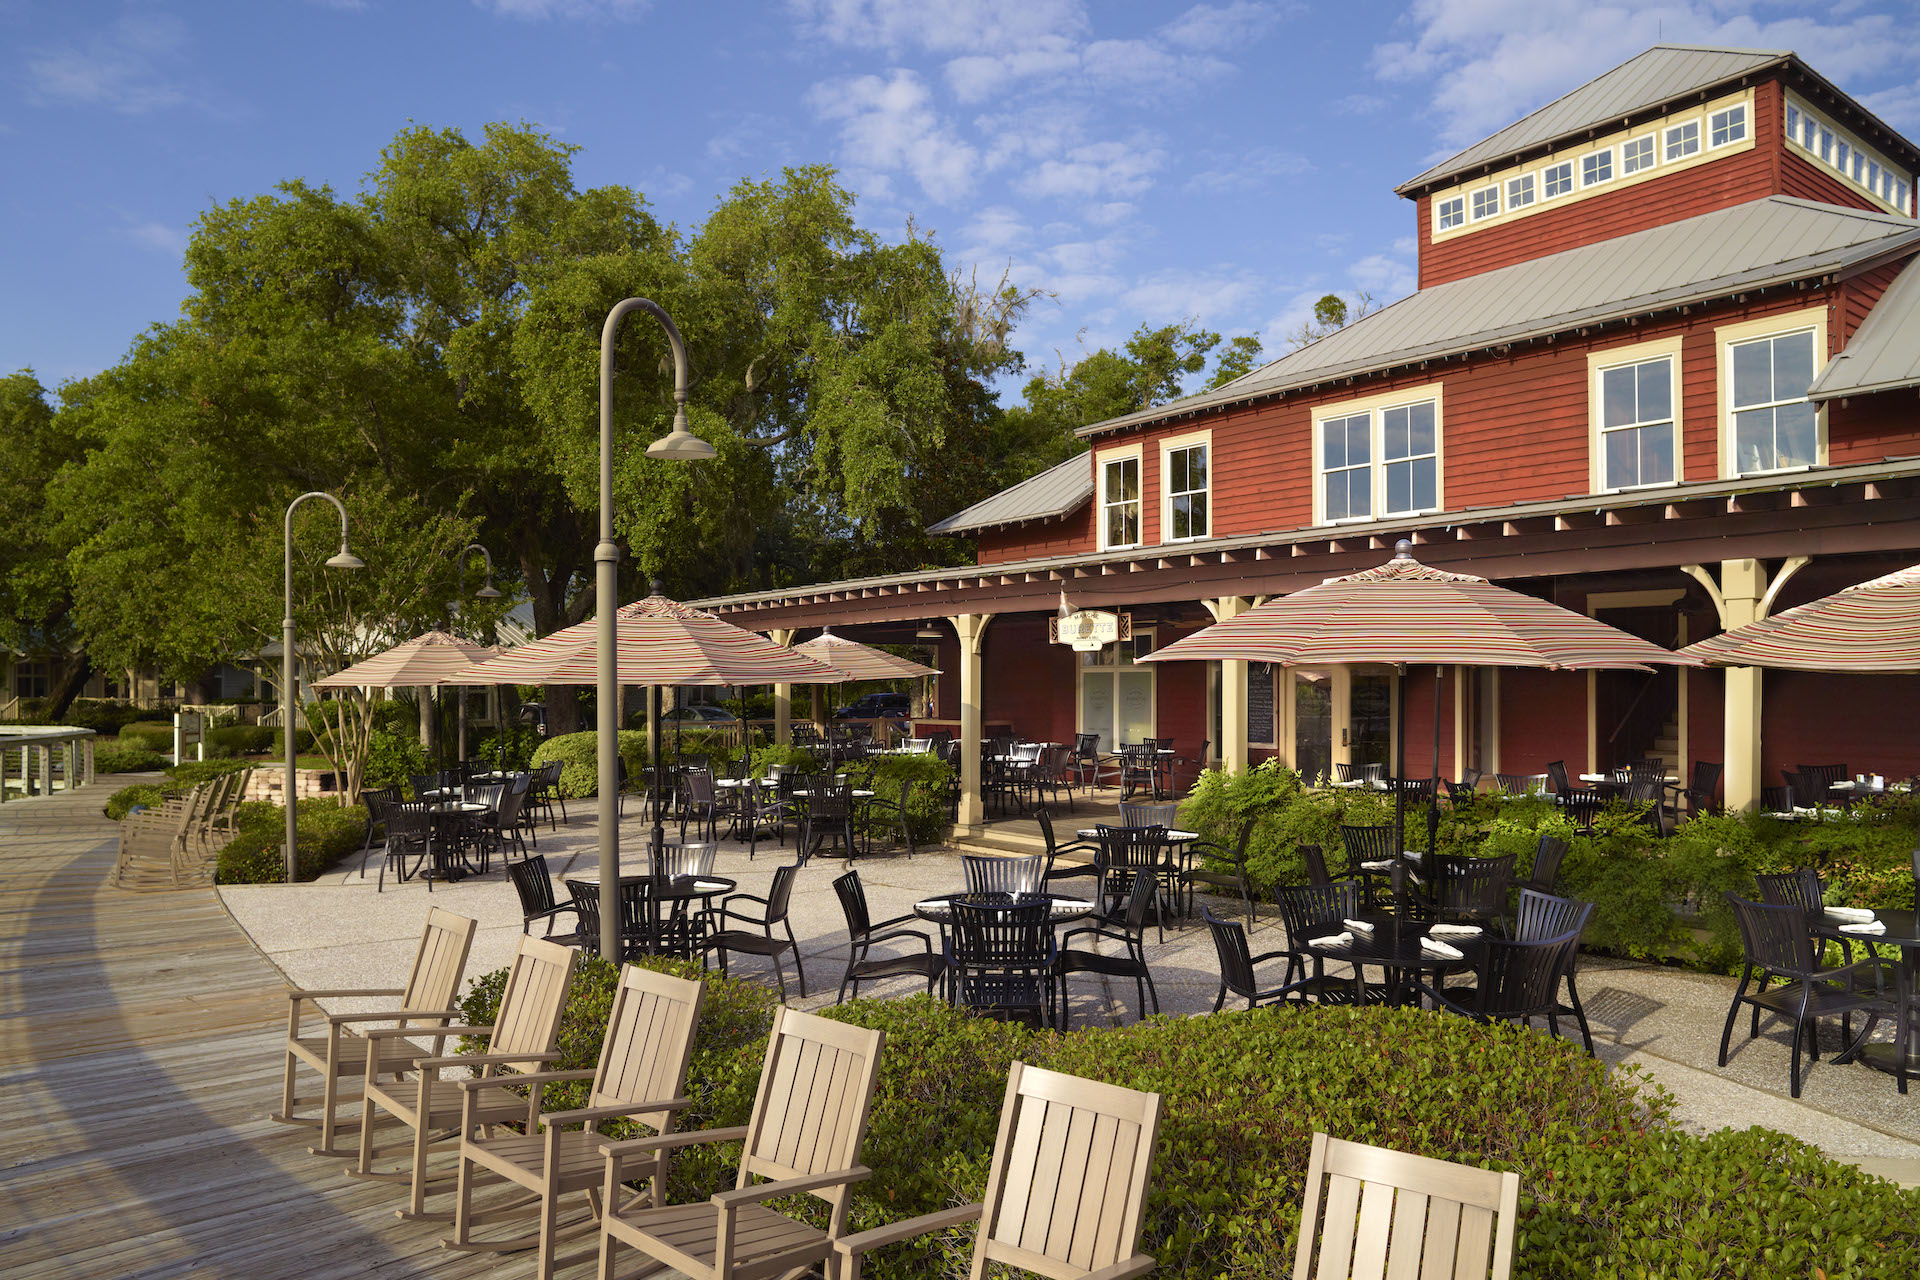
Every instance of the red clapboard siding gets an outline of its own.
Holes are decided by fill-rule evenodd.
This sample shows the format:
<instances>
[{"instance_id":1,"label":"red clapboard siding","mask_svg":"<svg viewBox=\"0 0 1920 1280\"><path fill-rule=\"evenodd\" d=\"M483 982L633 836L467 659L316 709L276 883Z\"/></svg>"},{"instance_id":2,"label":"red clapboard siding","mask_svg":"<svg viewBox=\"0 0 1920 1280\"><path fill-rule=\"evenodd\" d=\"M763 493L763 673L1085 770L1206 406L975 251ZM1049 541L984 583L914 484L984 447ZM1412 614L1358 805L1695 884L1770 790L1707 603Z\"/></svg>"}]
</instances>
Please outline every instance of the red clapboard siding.
<instances>
[{"instance_id":1,"label":"red clapboard siding","mask_svg":"<svg viewBox=\"0 0 1920 1280\"><path fill-rule=\"evenodd\" d=\"M1765 672L1762 711L1762 782L1766 785L1782 785L1781 770L1804 764L1846 764L1849 774L1878 773L1897 780L1920 771L1920 742L1910 730L1920 712L1920 676L1874 676L1770 670ZM1836 709L1866 707L1870 702L1873 714L1836 714Z\"/></svg>"},{"instance_id":2,"label":"red clapboard siding","mask_svg":"<svg viewBox=\"0 0 1920 1280\"><path fill-rule=\"evenodd\" d=\"M1828 462L1833 465L1872 461L1886 457L1920 454L1920 401L1911 387L1851 398L1846 404L1830 404L1828 424Z\"/></svg>"},{"instance_id":3,"label":"red clapboard siding","mask_svg":"<svg viewBox=\"0 0 1920 1280\"><path fill-rule=\"evenodd\" d=\"M1582 772L1587 748L1587 678L1585 673L1548 671L1526 668L1509 668L1499 673L1500 723L1500 772L1543 774L1549 761L1566 760L1570 773Z\"/></svg>"},{"instance_id":4,"label":"red clapboard siding","mask_svg":"<svg viewBox=\"0 0 1920 1280\"><path fill-rule=\"evenodd\" d=\"M1027 615L997 619L987 627L983 657L984 720L1010 722L1018 735L1032 741L1071 742L1076 718L1076 654L1067 647L1048 643L1046 617Z\"/></svg>"},{"instance_id":5,"label":"red clapboard siding","mask_svg":"<svg viewBox=\"0 0 1920 1280\"><path fill-rule=\"evenodd\" d=\"M984 564L1079 553L1087 549L1093 541L1093 503L1090 499L1078 509L1059 519L1018 526L984 530L978 534L978 563Z\"/></svg>"},{"instance_id":6,"label":"red clapboard siding","mask_svg":"<svg viewBox=\"0 0 1920 1280\"><path fill-rule=\"evenodd\" d=\"M1798 152L1784 150L1780 160L1780 194L1826 203L1884 213L1888 212L1860 188L1841 178L1831 170L1807 159Z\"/></svg>"},{"instance_id":7,"label":"red clapboard siding","mask_svg":"<svg viewBox=\"0 0 1920 1280\"><path fill-rule=\"evenodd\" d=\"M1409 669L1404 679L1406 704L1405 775L1411 777L1434 776L1434 709L1436 685L1439 691L1439 777L1457 777L1459 773L1454 757L1454 701L1457 684L1450 671L1442 680L1436 681L1432 667Z\"/></svg>"},{"instance_id":8,"label":"red clapboard siding","mask_svg":"<svg viewBox=\"0 0 1920 1280\"><path fill-rule=\"evenodd\" d=\"M1836 305L1836 322L1830 332L1830 346L1837 351L1851 338L1898 274L1913 259L1908 256L1861 273L1844 282L1841 286Z\"/></svg>"}]
</instances>

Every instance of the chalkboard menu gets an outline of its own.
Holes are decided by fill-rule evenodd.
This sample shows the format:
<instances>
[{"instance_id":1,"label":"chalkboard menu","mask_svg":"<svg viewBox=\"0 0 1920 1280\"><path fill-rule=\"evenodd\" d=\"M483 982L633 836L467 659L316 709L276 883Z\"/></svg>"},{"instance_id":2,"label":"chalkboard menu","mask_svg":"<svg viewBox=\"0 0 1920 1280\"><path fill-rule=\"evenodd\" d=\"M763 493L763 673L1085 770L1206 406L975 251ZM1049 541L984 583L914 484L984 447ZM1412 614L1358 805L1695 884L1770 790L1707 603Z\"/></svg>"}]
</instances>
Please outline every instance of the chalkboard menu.
<instances>
[{"instance_id":1,"label":"chalkboard menu","mask_svg":"<svg viewBox=\"0 0 1920 1280\"><path fill-rule=\"evenodd\" d=\"M1275 745L1277 726L1275 715L1275 666L1268 663L1250 663L1248 670L1248 737L1249 743L1270 746Z\"/></svg>"}]
</instances>

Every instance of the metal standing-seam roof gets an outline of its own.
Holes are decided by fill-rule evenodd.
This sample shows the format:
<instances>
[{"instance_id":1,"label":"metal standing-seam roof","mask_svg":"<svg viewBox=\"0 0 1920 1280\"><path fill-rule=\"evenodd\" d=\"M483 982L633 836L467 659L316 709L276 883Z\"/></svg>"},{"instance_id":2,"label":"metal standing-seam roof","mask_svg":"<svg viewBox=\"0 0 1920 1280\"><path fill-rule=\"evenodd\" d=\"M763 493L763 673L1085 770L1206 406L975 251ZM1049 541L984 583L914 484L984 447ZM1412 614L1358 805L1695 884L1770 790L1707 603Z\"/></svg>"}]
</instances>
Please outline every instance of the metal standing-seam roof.
<instances>
[{"instance_id":1,"label":"metal standing-seam roof","mask_svg":"<svg viewBox=\"0 0 1920 1280\"><path fill-rule=\"evenodd\" d=\"M1781 196L1770 197L1423 289L1211 392L1079 429L1083 437L1427 360L1453 356L1749 290L1837 272L1920 245L1920 227L1912 219Z\"/></svg>"},{"instance_id":2,"label":"metal standing-seam roof","mask_svg":"<svg viewBox=\"0 0 1920 1280\"><path fill-rule=\"evenodd\" d=\"M936 534L954 534L1029 521L1060 517L1079 507L1093 492L1091 452L1083 452L1051 468L1016 484L930 526L927 531Z\"/></svg>"},{"instance_id":3,"label":"metal standing-seam roof","mask_svg":"<svg viewBox=\"0 0 1920 1280\"><path fill-rule=\"evenodd\" d=\"M1920 385L1920 257L1913 259L1894 280L1841 353L1826 366L1810 387L1809 398L1818 401Z\"/></svg>"},{"instance_id":4,"label":"metal standing-seam roof","mask_svg":"<svg viewBox=\"0 0 1920 1280\"><path fill-rule=\"evenodd\" d=\"M1578 137L1597 124L1614 125L1624 117L1718 86L1792 59L1790 51L1733 49L1675 45L1658 45L1441 162L1395 189L1404 196L1490 163L1502 163L1538 147L1560 140Z\"/></svg>"}]
</instances>

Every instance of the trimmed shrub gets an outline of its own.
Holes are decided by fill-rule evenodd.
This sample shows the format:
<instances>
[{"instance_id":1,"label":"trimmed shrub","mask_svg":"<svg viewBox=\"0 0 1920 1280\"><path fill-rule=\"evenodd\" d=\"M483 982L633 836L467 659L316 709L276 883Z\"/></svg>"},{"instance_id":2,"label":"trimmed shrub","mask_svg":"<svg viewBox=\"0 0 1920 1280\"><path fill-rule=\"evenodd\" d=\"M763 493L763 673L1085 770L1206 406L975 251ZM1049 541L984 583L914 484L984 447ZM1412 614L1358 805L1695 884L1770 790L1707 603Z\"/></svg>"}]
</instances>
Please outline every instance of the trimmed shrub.
<instances>
[{"instance_id":1,"label":"trimmed shrub","mask_svg":"<svg viewBox=\"0 0 1920 1280\"><path fill-rule=\"evenodd\" d=\"M171 794L166 784L152 783L134 785L116 790L108 799L104 808L105 814L109 819L117 821L123 818L135 807L157 807L164 804Z\"/></svg>"},{"instance_id":2,"label":"trimmed shrub","mask_svg":"<svg viewBox=\"0 0 1920 1280\"><path fill-rule=\"evenodd\" d=\"M770 766L783 766L803 773L816 771L820 767L812 754L803 748L790 745L766 745L755 748L751 758L751 772L755 778L764 778Z\"/></svg>"},{"instance_id":3,"label":"trimmed shrub","mask_svg":"<svg viewBox=\"0 0 1920 1280\"><path fill-rule=\"evenodd\" d=\"M169 764L169 756L139 745L131 745L108 749L96 749L94 757L95 774L112 774L163 770Z\"/></svg>"},{"instance_id":4,"label":"trimmed shrub","mask_svg":"<svg viewBox=\"0 0 1920 1280\"><path fill-rule=\"evenodd\" d=\"M174 730L171 721L161 722L145 720L123 724L120 728L118 734L124 748L144 744L149 750L171 752Z\"/></svg>"},{"instance_id":5,"label":"trimmed shrub","mask_svg":"<svg viewBox=\"0 0 1920 1280\"><path fill-rule=\"evenodd\" d=\"M144 713L141 709L122 702L99 699L76 699L70 706L64 718L65 723L72 726L92 729L105 736L116 736L122 726L133 721Z\"/></svg>"},{"instance_id":6,"label":"trimmed shrub","mask_svg":"<svg viewBox=\"0 0 1920 1280\"><path fill-rule=\"evenodd\" d=\"M379 718L369 737L368 757L363 768L361 783L364 788L409 785L411 777L428 771L426 752L419 740L417 722L409 724L402 721L394 728L386 718Z\"/></svg>"},{"instance_id":7,"label":"trimmed shrub","mask_svg":"<svg viewBox=\"0 0 1920 1280\"><path fill-rule=\"evenodd\" d=\"M882 756L851 763L846 771L856 786L873 790L879 798L896 801L902 781L910 779L914 784L908 803L908 820L915 844L934 844L943 839L949 827L946 791L952 776L952 769L947 763L931 753L901 756ZM892 831L892 815L883 812L872 816L872 822L881 833Z\"/></svg>"},{"instance_id":8,"label":"trimmed shrub","mask_svg":"<svg viewBox=\"0 0 1920 1280\"><path fill-rule=\"evenodd\" d=\"M303 728L295 728L295 755L312 751L314 739L311 730ZM284 730L272 728L269 752L275 757L284 758L286 748Z\"/></svg>"},{"instance_id":9,"label":"trimmed shrub","mask_svg":"<svg viewBox=\"0 0 1920 1280\"><path fill-rule=\"evenodd\" d=\"M240 833L219 854L215 877L218 884L280 883L284 881L284 809L270 802L246 802L237 807L235 821ZM298 840L298 880L313 881L329 866L362 847L365 836L365 811L358 807L344 807L331 798L312 797L299 800L296 812Z\"/></svg>"},{"instance_id":10,"label":"trimmed shrub","mask_svg":"<svg viewBox=\"0 0 1920 1280\"><path fill-rule=\"evenodd\" d=\"M122 818L134 805L153 806L161 804L174 797L185 794L195 786L222 774L250 767L246 762L229 760L211 760L203 762L191 762L167 767L168 778L161 782L137 785L120 789L110 796L105 806L106 816L115 820Z\"/></svg>"},{"instance_id":11,"label":"trimmed shrub","mask_svg":"<svg viewBox=\"0 0 1920 1280\"><path fill-rule=\"evenodd\" d=\"M982 1197L1009 1062L1015 1060L1164 1095L1163 1121L1142 1239L1168 1277L1289 1275L1313 1131L1521 1174L1515 1275L1543 1280L1575 1277L1824 1275L1832 1280L1915 1274L1920 1265L1920 1196L1826 1159L1800 1141L1759 1129L1694 1137L1671 1127L1672 1099L1629 1068L1615 1069L1540 1034L1411 1009L1288 1006L1061 1034L985 1020L925 996L839 1005L825 1015L888 1034L863 1160L875 1173L854 1190L848 1230L866 1229ZM745 1123L757 1084L769 1014L766 990L708 976L709 999L690 1074L688 1129ZM593 1067L611 1000L612 966L584 958L562 1029L563 1067ZM903 1243L870 1256L867 1274L890 1278L963 1274L972 1228ZM694 1202L733 1183L737 1143L676 1154L668 1192L676 1203ZM506 971L480 977L463 1007L471 1023L491 1022ZM581 1085L547 1102L548 1107L579 1106Z\"/></svg>"},{"instance_id":12,"label":"trimmed shrub","mask_svg":"<svg viewBox=\"0 0 1920 1280\"><path fill-rule=\"evenodd\" d=\"M533 754L531 764L540 765L558 759L564 765L557 789L563 798L574 799L594 795L597 790L597 733L592 731L547 738ZM618 746L630 777L638 778L647 767L646 734L635 731L619 731Z\"/></svg>"},{"instance_id":13,"label":"trimmed shrub","mask_svg":"<svg viewBox=\"0 0 1920 1280\"><path fill-rule=\"evenodd\" d=\"M206 754L214 758L232 758L263 753L270 750L277 735L274 729L258 725L224 725L207 730L205 734Z\"/></svg>"}]
</instances>

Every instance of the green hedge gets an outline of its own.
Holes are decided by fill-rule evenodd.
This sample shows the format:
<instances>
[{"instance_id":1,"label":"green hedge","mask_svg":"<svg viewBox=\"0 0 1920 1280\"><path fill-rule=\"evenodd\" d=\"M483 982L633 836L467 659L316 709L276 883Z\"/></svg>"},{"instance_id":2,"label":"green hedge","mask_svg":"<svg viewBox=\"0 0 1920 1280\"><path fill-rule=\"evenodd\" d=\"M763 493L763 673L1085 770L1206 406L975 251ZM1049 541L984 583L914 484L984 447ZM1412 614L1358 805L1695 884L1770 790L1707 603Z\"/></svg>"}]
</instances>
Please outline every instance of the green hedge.
<instances>
[{"instance_id":1,"label":"green hedge","mask_svg":"<svg viewBox=\"0 0 1920 1280\"><path fill-rule=\"evenodd\" d=\"M1827 879L1831 903L1899 909L1915 905L1910 855L1920 837L1920 801L1893 795L1858 805L1849 819L1821 822L1784 822L1763 814L1706 815L1680 822L1672 837L1661 839L1643 822L1641 809L1619 804L1602 813L1591 836L1578 833L1549 797L1501 800L1483 793L1472 802L1443 806L1435 846L1442 853L1516 856L1516 876L1528 875L1540 835L1556 834L1570 845L1558 879L1561 891L1596 903L1596 912L1583 944L1638 956L1678 955L1708 968L1722 969L1737 956L1737 937L1722 892L1755 893L1755 875L1811 866ZM1208 771L1182 806L1182 822L1208 839L1230 847L1246 818L1257 822L1248 857L1249 877L1262 897L1276 885L1303 883L1306 874L1295 849L1302 843L1322 845L1331 864L1345 858L1338 827L1392 821L1392 799L1368 791L1303 788L1294 772L1269 761L1243 772ZM1427 847L1427 809L1416 805L1404 815L1408 848Z\"/></svg>"},{"instance_id":2,"label":"green hedge","mask_svg":"<svg viewBox=\"0 0 1920 1280\"><path fill-rule=\"evenodd\" d=\"M207 755L216 758L230 758L269 752L279 734L273 729L264 725L218 725L204 734Z\"/></svg>"},{"instance_id":3,"label":"green hedge","mask_svg":"<svg viewBox=\"0 0 1920 1280\"><path fill-rule=\"evenodd\" d=\"M557 759L564 764L558 785L559 795L570 800L596 794L598 781L597 750L597 732L588 731L546 739L533 753L531 763L539 766ZM631 778L639 778L647 767L646 734L636 731L619 731L618 736L619 751Z\"/></svg>"},{"instance_id":4,"label":"green hedge","mask_svg":"<svg viewBox=\"0 0 1920 1280\"><path fill-rule=\"evenodd\" d=\"M888 1033L863 1161L876 1172L854 1192L849 1229L865 1229L981 1197L1008 1065L1012 1059L1162 1094L1166 1102L1143 1239L1167 1277L1288 1275L1313 1131L1521 1174L1515 1276L1542 1279L1629 1276L1794 1276L1852 1280L1920 1273L1920 1196L1820 1156L1811 1146L1759 1128L1698 1138L1672 1128L1672 1099L1629 1069L1610 1070L1567 1044L1533 1033L1414 1010L1282 1007L1059 1034L979 1019L926 997L847 1003L826 1015ZM688 1129L743 1124L749 1115L770 1013L765 989L708 976L709 998L690 1073ZM563 1068L593 1067L611 998L612 966L584 959L562 1030ZM880 1278L960 1274L971 1229L903 1244L871 1256L867 1274ZM676 1155L669 1191L676 1202L696 1201L731 1184L737 1147ZM470 1023L492 1022L505 971L481 977L462 1006ZM549 1092L549 1108L581 1105L584 1087Z\"/></svg>"},{"instance_id":5,"label":"green hedge","mask_svg":"<svg viewBox=\"0 0 1920 1280\"><path fill-rule=\"evenodd\" d=\"M236 809L237 837L219 852L215 881L221 884L283 883L284 879L284 809L270 802L245 802ZM365 811L358 806L346 807L329 797L311 797L299 800L296 813L299 850L298 879L312 881L335 862L363 847L365 832Z\"/></svg>"},{"instance_id":6,"label":"green hedge","mask_svg":"<svg viewBox=\"0 0 1920 1280\"><path fill-rule=\"evenodd\" d=\"M116 790L108 799L105 805L105 814L110 819L118 821L135 807L155 807L163 805L173 793L164 782L134 785Z\"/></svg>"},{"instance_id":7,"label":"green hedge","mask_svg":"<svg viewBox=\"0 0 1920 1280\"><path fill-rule=\"evenodd\" d=\"M897 800L901 781L910 778L914 784L908 803L908 820L916 844L933 844L943 840L950 826L945 793L952 777L952 767L930 752L903 756L879 756L849 764L845 770L856 786L873 790L880 799ZM889 834L893 831L891 814L879 813L871 820L878 834Z\"/></svg>"},{"instance_id":8,"label":"green hedge","mask_svg":"<svg viewBox=\"0 0 1920 1280\"><path fill-rule=\"evenodd\" d=\"M137 721L121 725L117 734L124 748L143 744L154 751L172 752L174 728L170 720L166 722Z\"/></svg>"},{"instance_id":9,"label":"green hedge","mask_svg":"<svg viewBox=\"0 0 1920 1280\"><path fill-rule=\"evenodd\" d=\"M94 756L94 769L96 774L113 774L162 770L168 765L170 757L140 745L131 745L114 748L96 749Z\"/></svg>"},{"instance_id":10,"label":"green hedge","mask_svg":"<svg viewBox=\"0 0 1920 1280\"><path fill-rule=\"evenodd\" d=\"M64 722L72 726L92 729L103 735L116 736L122 726L139 718L145 711L122 702L100 699L75 699L64 717Z\"/></svg>"}]
</instances>

